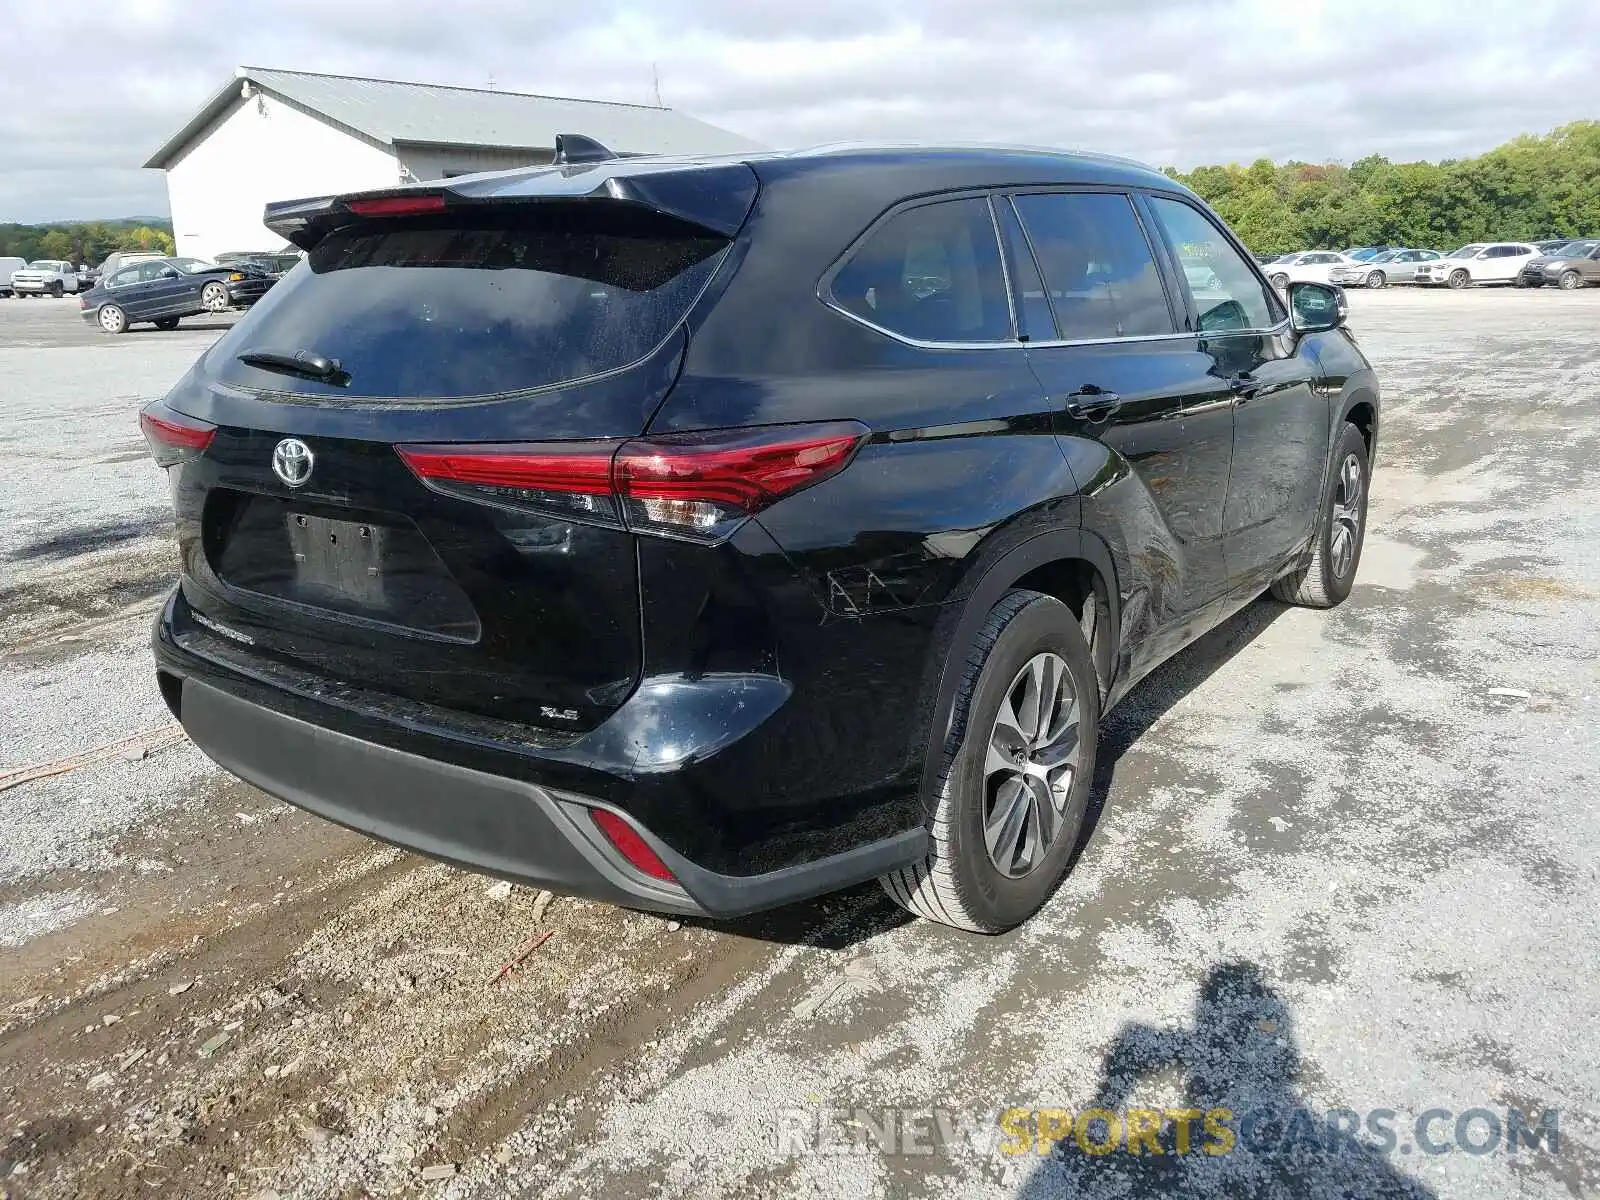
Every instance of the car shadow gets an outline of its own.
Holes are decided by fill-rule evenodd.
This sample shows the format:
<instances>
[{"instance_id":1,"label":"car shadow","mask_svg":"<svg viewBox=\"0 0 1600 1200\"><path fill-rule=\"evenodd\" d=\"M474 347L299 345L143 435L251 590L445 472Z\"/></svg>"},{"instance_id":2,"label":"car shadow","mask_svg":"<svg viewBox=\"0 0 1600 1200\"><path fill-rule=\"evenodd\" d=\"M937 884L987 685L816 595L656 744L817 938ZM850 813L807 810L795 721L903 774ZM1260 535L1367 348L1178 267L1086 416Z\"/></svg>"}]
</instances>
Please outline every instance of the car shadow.
<instances>
[{"instance_id":1,"label":"car shadow","mask_svg":"<svg viewBox=\"0 0 1600 1200\"><path fill-rule=\"evenodd\" d=\"M163 330L147 325L130 326L124 336L151 336L164 334L190 332L225 332L233 327L235 320L208 319L204 321L184 320L175 329Z\"/></svg>"},{"instance_id":2,"label":"car shadow","mask_svg":"<svg viewBox=\"0 0 1600 1200\"><path fill-rule=\"evenodd\" d=\"M1158 719L1245 648L1290 607L1267 597L1258 599L1172 657L1139 682L1103 720L1083 832L1071 858L1075 866L1103 816L1121 758ZM686 919L687 923L751 938L785 944L806 944L838 951L909 922L913 918L886 896L874 881L851 889L734 921Z\"/></svg>"},{"instance_id":3,"label":"car shadow","mask_svg":"<svg viewBox=\"0 0 1600 1200\"><path fill-rule=\"evenodd\" d=\"M1167 1030L1133 1023L1123 1027L1104 1058L1098 1089L1090 1105L1055 1122L1051 1132L1065 1131L1018 1188L1019 1200L1145 1196L1305 1196L1360 1197L1364 1200L1428 1200L1436 1193L1401 1173L1376 1147L1356 1139L1362 1117L1350 1110L1317 1111L1302 1101L1297 1083L1303 1065L1288 1005L1251 962L1231 962L1214 966L1204 981L1190 1026ZM1132 1101L1140 1083L1149 1080L1170 1097L1175 1082L1182 1107L1144 1108ZM1130 1111L1148 1129L1162 1122L1153 1139L1126 1136ZM1188 1128L1180 1143L1179 1124Z\"/></svg>"}]
</instances>

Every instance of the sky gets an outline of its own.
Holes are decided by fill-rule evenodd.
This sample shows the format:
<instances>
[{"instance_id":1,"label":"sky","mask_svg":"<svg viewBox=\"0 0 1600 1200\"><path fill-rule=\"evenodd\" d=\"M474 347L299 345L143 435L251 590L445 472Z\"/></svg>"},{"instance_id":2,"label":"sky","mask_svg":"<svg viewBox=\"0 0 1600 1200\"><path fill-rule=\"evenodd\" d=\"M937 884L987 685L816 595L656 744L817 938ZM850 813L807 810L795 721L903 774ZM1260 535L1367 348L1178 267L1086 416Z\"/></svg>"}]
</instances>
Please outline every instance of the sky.
<instances>
[{"instance_id":1,"label":"sky","mask_svg":"<svg viewBox=\"0 0 1600 1200\"><path fill-rule=\"evenodd\" d=\"M0 76L0 221L38 221L166 213L163 176L139 166L244 64L635 102L662 102L771 146L794 146L841 140L992 140L1099 150L1178 167L1256 159L1348 162L1373 152L1397 159L1456 157L1482 152L1518 134L1600 116L1600 0L781 0L559 0L117 0L108 6L57 0L6 0L0 11L5 48Z\"/></svg>"}]
</instances>

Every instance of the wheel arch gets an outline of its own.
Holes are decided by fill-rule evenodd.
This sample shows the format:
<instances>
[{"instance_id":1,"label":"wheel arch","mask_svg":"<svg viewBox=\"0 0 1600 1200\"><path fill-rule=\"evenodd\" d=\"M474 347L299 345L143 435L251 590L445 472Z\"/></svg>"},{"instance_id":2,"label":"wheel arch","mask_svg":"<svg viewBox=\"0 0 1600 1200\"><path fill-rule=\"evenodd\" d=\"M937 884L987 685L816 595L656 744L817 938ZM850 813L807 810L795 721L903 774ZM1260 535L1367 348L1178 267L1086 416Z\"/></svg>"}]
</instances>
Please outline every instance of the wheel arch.
<instances>
[{"instance_id":1,"label":"wheel arch","mask_svg":"<svg viewBox=\"0 0 1600 1200\"><path fill-rule=\"evenodd\" d=\"M956 700L965 654L995 604L1013 588L1027 588L1058 598L1077 615L1088 639L1104 701L1110 689L1117 655L1121 614L1116 571L1110 550L1098 536L1078 528L1043 532L1011 547L988 562L974 566L960 596L952 603L934 657L936 679L922 772L924 796L935 784L950 739L955 732Z\"/></svg>"},{"instance_id":2,"label":"wheel arch","mask_svg":"<svg viewBox=\"0 0 1600 1200\"><path fill-rule=\"evenodd\" d=\"M1378 428L1378 409L1377 398L1369 391L1362 389L1353 392L1345 398L1340 423L1353 423L1361 432L1366 446L1369 465L1374 461Z\"/></svg>"}]
</instances>

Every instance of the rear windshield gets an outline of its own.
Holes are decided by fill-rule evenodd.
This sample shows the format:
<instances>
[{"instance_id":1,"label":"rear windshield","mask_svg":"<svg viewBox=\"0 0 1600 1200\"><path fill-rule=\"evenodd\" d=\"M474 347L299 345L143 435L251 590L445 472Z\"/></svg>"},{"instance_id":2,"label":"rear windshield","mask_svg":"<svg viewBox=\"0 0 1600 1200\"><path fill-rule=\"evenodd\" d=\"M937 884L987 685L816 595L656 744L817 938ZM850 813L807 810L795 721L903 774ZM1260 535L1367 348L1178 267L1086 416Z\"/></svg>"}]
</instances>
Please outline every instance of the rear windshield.
<instances>
[{"instance_id":1,"label":"rear windshield","mask_svg":"<svg viewBox=\"0 0 1600 1200\"><path fill-rule=\"evenodd\" d=\"M352 398L459 399L500 395L584 378L632 364L660 344L686 314L714 271L729 240L675 220L599 208L590 204L529 206L464 217L455 214L362 226L333 233L291 271L216 345L209 358L222 378L248 386ZM237 361L242 352L304 352L337 360L349 382L344 386L265 371Z\"/></svg>"}]
</instances>

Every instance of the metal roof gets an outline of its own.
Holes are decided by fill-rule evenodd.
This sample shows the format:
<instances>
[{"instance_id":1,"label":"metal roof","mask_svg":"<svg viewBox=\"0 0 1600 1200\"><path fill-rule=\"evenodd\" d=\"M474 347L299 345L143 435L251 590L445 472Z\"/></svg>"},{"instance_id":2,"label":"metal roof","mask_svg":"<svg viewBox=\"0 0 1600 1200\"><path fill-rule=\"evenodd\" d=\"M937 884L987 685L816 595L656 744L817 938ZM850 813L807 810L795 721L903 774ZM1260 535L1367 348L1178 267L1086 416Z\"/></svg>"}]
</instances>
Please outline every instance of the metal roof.
<instances>
[{"instance_id":1,"label":"metal roof","mask_svg":"<svg viewBox=\"0 0 1600 1200\"><path fill-rule=\"evenodd\" d=\"M167 169L213 122L241 100L241 82L309 110L378 144L452 145L500 149L552 149L557 132L580 132L621 153L704 154L739 153L763 149L760 144L669 108L314 73L239 67L234 79L222 88L143 165Z\"/></svg>"}]
</instances>

